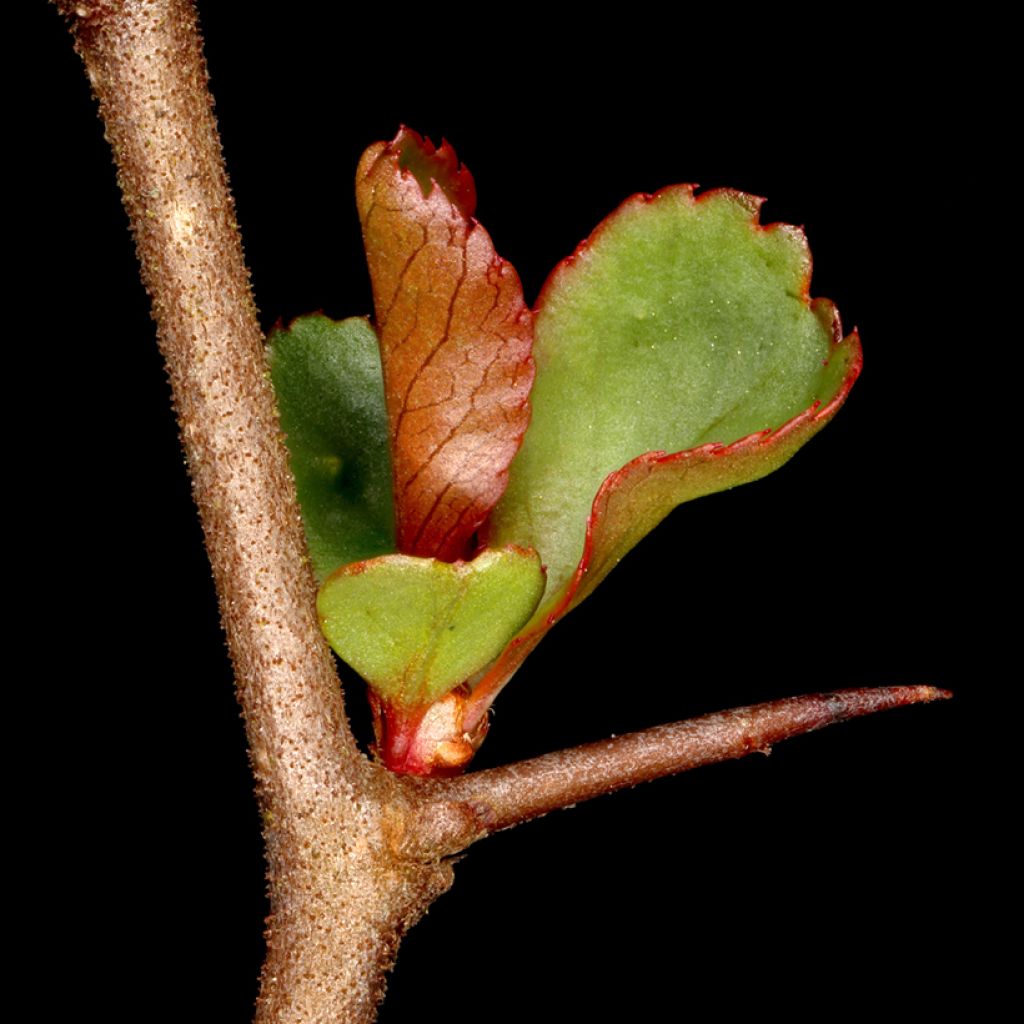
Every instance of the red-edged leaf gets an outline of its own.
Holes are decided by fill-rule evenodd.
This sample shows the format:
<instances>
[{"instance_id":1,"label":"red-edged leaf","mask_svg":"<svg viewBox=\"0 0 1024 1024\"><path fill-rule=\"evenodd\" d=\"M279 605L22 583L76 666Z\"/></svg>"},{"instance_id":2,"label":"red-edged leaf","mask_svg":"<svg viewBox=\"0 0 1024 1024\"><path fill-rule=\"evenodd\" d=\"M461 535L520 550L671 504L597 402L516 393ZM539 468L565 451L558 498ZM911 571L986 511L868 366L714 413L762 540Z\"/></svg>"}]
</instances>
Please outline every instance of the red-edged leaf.
<instances>
[{"instance_id":1,"label":"red-edged leaf","mask_svg":"<svg viewBox=\"0 0 1024 1024\"><path fill-rule=\"evenodd\" d=\"M533 379L532 322L515 269L496 254L489 235L472 216L476 198L472 178L446 142L438 148L404 127L391 143L377 143L364 154L357 172L356 194L373 289L392 442L398 549L404 553L450 560L468 556L472 538L506 488L509 464L519 447L529 420L529 394Z\"/></svg>"},{"instance_id":2,"label":"red-edged leaf","mask_svg":"<svg viewBox=\"0 0 1024 1024\"><path fill-rule=\"evenodd\" d=\"M536 614L476 686L465 721L471 729L496 693L556 620L584 599L639 539L682 502L761 477L781 465L835 414L860 371L862 353L856 332L843 340L838 315L829 301L809 299L810 257L802 231L786 225L759 225L757 198L722 190L696 197L687 185L628 200L550 276L537 310L535 351L539 368L530 433L512 469L512 480L488 527L490 543L532 544L540 551L548 572L549 588Z\"/></svg>"}]
</instances>

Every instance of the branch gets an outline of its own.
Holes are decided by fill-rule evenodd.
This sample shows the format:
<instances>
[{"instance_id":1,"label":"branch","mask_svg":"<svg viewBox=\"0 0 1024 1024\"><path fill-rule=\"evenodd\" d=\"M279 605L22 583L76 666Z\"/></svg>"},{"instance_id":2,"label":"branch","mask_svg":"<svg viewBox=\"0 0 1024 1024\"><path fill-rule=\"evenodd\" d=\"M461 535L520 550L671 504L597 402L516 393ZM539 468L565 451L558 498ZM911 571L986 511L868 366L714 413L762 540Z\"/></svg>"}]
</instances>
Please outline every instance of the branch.
<instances>
[{"instance_id":1,"label":"branch","mask_svg":"<svg viewBox=\"0 0 1024 1024\"><path fill-rule=\"evenodd\" d=\"M215 581L263 814L272 908L258 1014L262 1021L371 1020L400 935L450 883L450 871L439 867L405 868L380 840L400 784L360 755L345 718L340 685L315 614L315 591L288 461L280 430L212 109L194 11L189 0L57 0L68 19L104 120L173 392L181 435Z\"/></svg>"},{"instance_id":2,"label":"branch","mask_svg":"<svg viewBox=\"0 0 1024 1024\"><path fill-rule=\"evenodd\" d=\"M358 754L345 722L338 680L315 616L315 586L308 562L295 494L264 359L262 335L256 317L206 83L207 78L191 5L183 0L156 3L86 4L65 0L62 10L78 15L74 28L77 50L85 62L118 167L118 175L173 392L183 442L249 730L253 758L262 786L275 788L290 803L308 784L306 762L272 764L274 736L292 734L317 763L337 759L340 744L350 759Z\"/></svg>"},{"instance_id":3,"label":"branch","mask_svg":"<svg viewBox=\"0 0 1024 1024\"><path fill-rule=\"evenodd\" d=\"M450 866L439 861L484 835L585 799L689 768L766 749L778 740L871 711L950 696L929 686L851 691L791 699L722 713L443 782L397 779L361 757L345 719L341 688L315 614L315 591L286 452L283 445L221 153L195 19L190 0L55 0L70 23L104 119L168 371L234 668L265 825L272 907L258 1021L371 1020L400 937L451 882Z\"/></svg>"},{"instance_id":4,"label":"branch","mask_svg":"<svg viewBox=\"0 0 1024 1024\"><path fill-rule=\"evenodd\" d=\"M950 692L927 686L897 687L847 690L795 697L703 716L554 753L512 765L478 772L447 782L437 793L438 804L425 812L419 831L436 843L447 830L455 837L472 811L477 838L562 808L630 786L756 752L766 753L779 741L852 718L897 707L952 697Z\"/></svg>"}]
</instances>

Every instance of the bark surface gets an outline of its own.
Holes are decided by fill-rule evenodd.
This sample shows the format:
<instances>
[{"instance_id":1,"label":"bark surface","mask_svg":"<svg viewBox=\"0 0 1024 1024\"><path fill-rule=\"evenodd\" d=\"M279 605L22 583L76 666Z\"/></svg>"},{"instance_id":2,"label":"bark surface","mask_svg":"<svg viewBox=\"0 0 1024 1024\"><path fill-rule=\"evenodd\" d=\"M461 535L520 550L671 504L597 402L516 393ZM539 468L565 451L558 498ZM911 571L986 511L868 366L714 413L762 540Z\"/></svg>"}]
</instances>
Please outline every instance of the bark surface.
<instances>
[{"instance_id":1,"label":"bark surface","mask_svg":"<svg viewBox=\"0 0 1024 1024\"><path fill-rule=\"evenodd\" d=\"M347 725L338 678L315 616L315 593L290 471L280 431L212 108L194 10L186 0L99 2L59 3L68 18L104 121L170 381L183 444L213 572L245 724L264 824L271 905L258 1020L372 1020L400 935L451 882L450 870L439 864L415 864L396 857L386 837L400 827L402 802L396 780L360 756Z\"/></svg>"}]
</instances>

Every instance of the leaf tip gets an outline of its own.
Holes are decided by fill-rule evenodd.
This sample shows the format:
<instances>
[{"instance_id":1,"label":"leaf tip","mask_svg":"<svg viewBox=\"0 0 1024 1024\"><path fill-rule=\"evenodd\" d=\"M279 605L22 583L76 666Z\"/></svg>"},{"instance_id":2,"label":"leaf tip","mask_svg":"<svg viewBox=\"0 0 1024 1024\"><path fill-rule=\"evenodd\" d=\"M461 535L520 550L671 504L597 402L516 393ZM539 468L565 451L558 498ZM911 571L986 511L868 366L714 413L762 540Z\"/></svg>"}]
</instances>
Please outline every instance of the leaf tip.
<instances>
[{"instance_id":1,"label":"leaf tip","mask_svg":"<svg viewBox=\"0 0 1024 1024\"><path fill-rule=\"evenodd\" d=\"M385 145L380 155L394 160L399 171L415 178L425 198L429 197L434 185L438 186L466 218L472 217L476 206L476 191L473 176L466 166L460 163L455 150L447 140L443 138L440 146L435 146L429 138L421 135L403 124L393 140Z\"/></svg>"}]
</instances>

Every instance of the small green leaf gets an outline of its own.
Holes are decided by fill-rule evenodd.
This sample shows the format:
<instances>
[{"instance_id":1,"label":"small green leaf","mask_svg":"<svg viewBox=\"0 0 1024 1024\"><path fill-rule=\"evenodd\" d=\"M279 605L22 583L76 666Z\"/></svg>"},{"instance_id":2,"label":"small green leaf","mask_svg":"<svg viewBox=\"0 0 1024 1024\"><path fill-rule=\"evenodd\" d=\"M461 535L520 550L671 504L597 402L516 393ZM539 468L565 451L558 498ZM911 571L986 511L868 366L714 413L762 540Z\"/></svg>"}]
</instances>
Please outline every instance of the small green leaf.
<instances>
[{"instance_id":1,"label":"small green leaf","mask_svg":"<svg viewBox=\"0 0 1024 1024\"><path fill-rule=\"evenodd\" d=\"M537 552L510 548L485 551L471 562L446 562L403 555L381 557L340 568L323 585L317 602L323 630L333 649L390 704L409 709L430 705L492 662L534 611L544 589L544 575Z\"/></svg>"},{"instance_id":2,"label":"small green leaf","mask_svg":"<svg viewBox=\"0 0 1024 1024\"><path fill-rule=\"evenodd\" d=\"M317 576L321 580L342 565L395 550L389 434L377 337L365 318L352 318L337 322L317 313L296 319L288 328L275 328L269 339L269 360L287 446L290 451L309 549Z\"/></svg>"}]
</instances>

